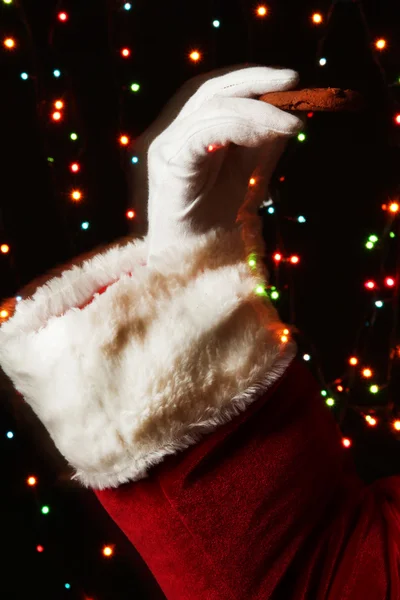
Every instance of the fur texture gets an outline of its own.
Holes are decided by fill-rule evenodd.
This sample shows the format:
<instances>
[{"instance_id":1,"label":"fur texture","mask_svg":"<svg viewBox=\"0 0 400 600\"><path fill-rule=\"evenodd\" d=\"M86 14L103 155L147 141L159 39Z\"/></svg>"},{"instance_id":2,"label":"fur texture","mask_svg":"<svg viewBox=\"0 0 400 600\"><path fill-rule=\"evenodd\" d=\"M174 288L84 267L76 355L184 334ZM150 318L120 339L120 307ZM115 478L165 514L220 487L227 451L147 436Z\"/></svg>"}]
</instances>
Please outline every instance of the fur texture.
<instances>
[{"instance_id":1,"label":"fur texture","mask_svg":"<svg viewBox=\"0 0 400 600\"><path fill-rule=\"evenodd\" d=\"M165 456L181 451L243 411L281 375L294 355L294 344L281 342L283 326L269 300L255 292L257 286L266 286L262 263L251 269L248 263L249 248L238 231L229 233L215 230L171 249L152 266L146 266L147 238L104 252L69 270L37 289L35 295L18 303L14 315L0 327L0 365L49 431L57 447L76 471L75 477L86 486L101 489L144 478L152 466L161 462Z\"/></svg>"}]
</instances>

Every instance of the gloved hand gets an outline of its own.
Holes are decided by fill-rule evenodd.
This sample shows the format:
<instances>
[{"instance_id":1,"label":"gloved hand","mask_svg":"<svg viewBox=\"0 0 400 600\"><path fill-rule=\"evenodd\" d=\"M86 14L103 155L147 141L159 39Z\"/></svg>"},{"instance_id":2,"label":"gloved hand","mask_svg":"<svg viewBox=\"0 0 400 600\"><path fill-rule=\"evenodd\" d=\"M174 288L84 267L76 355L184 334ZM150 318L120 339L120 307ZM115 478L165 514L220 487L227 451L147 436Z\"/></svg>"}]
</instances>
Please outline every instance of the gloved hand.
<instances>
[{"instance_id":1,"label":"gloved hand","mask_svg":"<svg viewBox=\"0 0 400 600\"><path fill-rule=\"evenodd\" d=\"M298 75L292 70L256 66L232 71L218 77L212 77L214 72L208 74L208 80L200 86L168 127L151 142L148 151L148 180L149 184L148 221L149 263L166 248L218 227L229 230L240 225L239 212L245 201L251 176L257 178L257 191L251 195L254 213L265 196L272 174L289 138L301 129L302 121L295 116L254 98L270 91L286 90L296 86ZM173 99L169 104L170 109L176 110L177 104Z\"/></svg>"}]
</instances>

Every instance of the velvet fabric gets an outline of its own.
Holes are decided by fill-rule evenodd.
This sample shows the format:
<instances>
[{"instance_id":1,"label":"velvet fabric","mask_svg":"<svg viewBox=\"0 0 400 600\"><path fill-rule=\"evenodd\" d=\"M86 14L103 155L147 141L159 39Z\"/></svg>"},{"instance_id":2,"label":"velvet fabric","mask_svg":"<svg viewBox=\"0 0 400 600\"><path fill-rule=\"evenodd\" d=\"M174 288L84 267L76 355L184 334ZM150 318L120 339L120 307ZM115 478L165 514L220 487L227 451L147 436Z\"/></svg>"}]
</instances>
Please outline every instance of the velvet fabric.
<instances>
[{"instance_id":1,"label":"velvet fabric","mask_svg":"<svg viewBox=\"0 0 400 600\"><path fill-rule=\"evenodd\" d=\"M369 486L365 485L356 473L350 450L343 446L340 428L321 397L319 388L306 367L296 358L277 382L242 413L206 436L195 445L165 459L151 470L145 479L115 488L95 491L99 500L141 555L169 600L398 600L400 596L400 476L382 479Z\"/></svg>"}]
</instances>

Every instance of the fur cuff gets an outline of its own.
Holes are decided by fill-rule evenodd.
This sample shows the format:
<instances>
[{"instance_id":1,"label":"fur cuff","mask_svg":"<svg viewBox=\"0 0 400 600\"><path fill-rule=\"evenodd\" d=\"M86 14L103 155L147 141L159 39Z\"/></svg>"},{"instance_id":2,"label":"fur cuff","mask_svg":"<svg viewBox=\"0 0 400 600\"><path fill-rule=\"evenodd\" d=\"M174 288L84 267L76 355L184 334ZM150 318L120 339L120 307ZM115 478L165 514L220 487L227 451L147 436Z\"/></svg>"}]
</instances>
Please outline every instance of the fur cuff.
<instances>
[{"instance_id":1,"label":"fur cuff","mask_svg":"<svg viewBox=\"0 0 400 600\"><path fill-rule=\"evenodd\" d=\"M147 239L133 241L123 247L117 247L65 272L38 289L32 298L19 302L14 315L0 328L0 365L48 430L58 448L75 470L75 477L85 485L101 489L144 478L152 466L161 462L165 456L176 453L194 444L205 435L243 411L282 374L294 355L293 344L281 342L283 326L269 300L255 291L258 286L265 287L265 272L258 266L249 267L248 251L238 231L230 233L214 230L167 252L154 264L146 267Z\"/></svg>"}]
</instances>

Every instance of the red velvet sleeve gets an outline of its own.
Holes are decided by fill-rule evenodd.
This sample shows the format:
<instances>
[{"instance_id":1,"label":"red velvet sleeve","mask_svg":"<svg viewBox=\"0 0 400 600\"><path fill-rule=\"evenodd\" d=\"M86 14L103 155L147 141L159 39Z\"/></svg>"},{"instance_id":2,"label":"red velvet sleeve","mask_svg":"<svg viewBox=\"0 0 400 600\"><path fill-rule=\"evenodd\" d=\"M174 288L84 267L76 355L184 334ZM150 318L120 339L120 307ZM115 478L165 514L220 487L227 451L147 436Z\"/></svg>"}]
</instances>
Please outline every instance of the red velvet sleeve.
<instances>
[{"instance_id":1,"label":"red velvet sleeve","mask_svg":"<svg viewBox=\"0 0 400 600\"><path fill-rule=\"evenodd\" d=\"M400 477L391 477L366 487L356 473L349 449L343 448L340 430L320 395L318 387L302 363L294 361L280 380L265 394L254 401L246 411L202 439L198 444L170 457L151 471L148 478L113 489L96 492L100 501L141 554L169 600L399 600L400 506Z\"/></svg>"}]
</instances>

